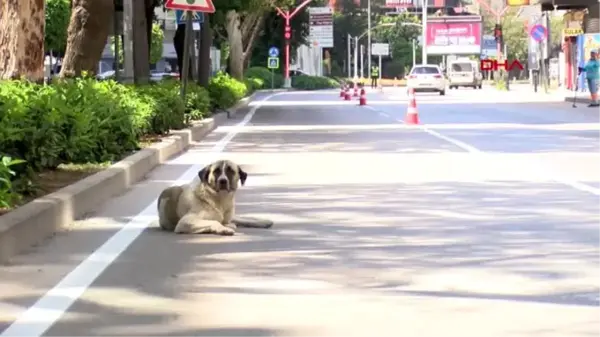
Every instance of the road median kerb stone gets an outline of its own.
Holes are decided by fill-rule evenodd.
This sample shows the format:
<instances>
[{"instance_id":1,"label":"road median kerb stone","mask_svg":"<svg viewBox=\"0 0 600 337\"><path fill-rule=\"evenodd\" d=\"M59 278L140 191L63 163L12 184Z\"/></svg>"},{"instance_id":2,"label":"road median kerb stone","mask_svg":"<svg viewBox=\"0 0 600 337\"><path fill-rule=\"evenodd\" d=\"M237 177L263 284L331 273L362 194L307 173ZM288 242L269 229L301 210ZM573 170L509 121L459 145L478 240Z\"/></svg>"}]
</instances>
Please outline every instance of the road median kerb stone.
<instances>
[{"instance_id":1,"label":"road median kerb stone","mask_svg":"<svg viewBox=\"0 0 600 337\"><path fill-rule=\"evenodd\" d=\"M211 118L195 123L191 128L172 131L169 137L163 138L161 142L139 151L112 165L107 169L92 175L52 193L36 199L0 217L0 263L4 264L10 261L11 257L24 252L37 245L95 209L104 202L127 191L131 186L140 181L152 170L172 157L185 151L194 142L200 141L216 128L227 120L227 113L217 113ZM242 100L229 110L231 117L252 99L253 95Z\"/></svg>"}]
</instances>

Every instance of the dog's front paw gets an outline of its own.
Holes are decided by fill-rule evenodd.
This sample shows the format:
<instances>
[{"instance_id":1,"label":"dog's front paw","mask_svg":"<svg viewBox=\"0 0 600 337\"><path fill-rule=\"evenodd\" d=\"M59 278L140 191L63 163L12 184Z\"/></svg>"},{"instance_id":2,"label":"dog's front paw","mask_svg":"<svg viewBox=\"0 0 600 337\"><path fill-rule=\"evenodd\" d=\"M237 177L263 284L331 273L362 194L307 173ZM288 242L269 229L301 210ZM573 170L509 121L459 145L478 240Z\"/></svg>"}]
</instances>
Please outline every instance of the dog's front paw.
<instances>
[{"instance_id":1,"label":"dog's front paw","mask_svg":"<svg viewBox=\"0 0 600 337\"><path fill-rule=\"evenodd\" d=\"M215 234L225 236L231 236L235 234L235 230L231 228L224 226L220 226L222 227L215 228L214 231Z\"/></svg>"},{"instance_id":2,"label":"dog's front paw","mask_svg":"<svg viewBox=\"0 0 600 337\"><path fill-rule=\"evenodd\" d=\"M237 225L233 223L227 223L229 224L225 224L224 226L235 230L236 228L237 230Z\"/></svg>"}]
</instances>

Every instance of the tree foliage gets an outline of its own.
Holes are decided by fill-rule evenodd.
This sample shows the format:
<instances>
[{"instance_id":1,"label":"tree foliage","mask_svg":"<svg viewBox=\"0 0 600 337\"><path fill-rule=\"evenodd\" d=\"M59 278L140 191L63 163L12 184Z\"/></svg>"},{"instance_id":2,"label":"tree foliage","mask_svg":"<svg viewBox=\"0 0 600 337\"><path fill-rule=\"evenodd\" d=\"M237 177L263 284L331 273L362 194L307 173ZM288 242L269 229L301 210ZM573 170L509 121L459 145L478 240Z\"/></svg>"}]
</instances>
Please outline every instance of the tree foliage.
<instances>
[{"instance_id":1,"label":"tree foliage","mask_svg":"<svg viewBox=\"0 0 600 337\"><path fill-rule=\"evenodd\" d=\"M46 0L45 17L45 45L44 47L46 51L51 51L63 54L66 48L67 38L67 33L69 22L71 15L71 8L69 0Z\"/></svg>"},{"instance_id":2,"label":"tree foliage","mask_svg":"<svg viewBox=\"0 0 600 337\"><path fill-rule=\"evenodd\" d=\"M279 48L281 57L283 57L284 47L284 29L285 21L274 9L265 15L265 20L264 27L257 40L252 52L250 66L256 66L265 67L268 56L268 49L273 46ZM290 55L292 61L296 54L295 52L300 45L307 43L307 39L309 32L309 25L308 21L309 17L307 9L305 8L296 14L290 23L292 31L290 42ZM282 66L279 70L283 70Z\"/></svg>"},{"instance_id":3,"label":"tree foliage","mask_svg":"<svg viewBox=\"0 0 600 337\"><path fill-rule=\"evenodd\" d=\"M412 66L412 41L418 39L421 34L421 28L415 25L420 25L420 20L415 16L407 13L395 16L382 17L373 31L373 42L386 43L390 44L390 52L393 59L386 59L382 70L385 77L403 77ZM417 63L421 57L421 47L415 48Z\"/></svg>"}]
</instances>

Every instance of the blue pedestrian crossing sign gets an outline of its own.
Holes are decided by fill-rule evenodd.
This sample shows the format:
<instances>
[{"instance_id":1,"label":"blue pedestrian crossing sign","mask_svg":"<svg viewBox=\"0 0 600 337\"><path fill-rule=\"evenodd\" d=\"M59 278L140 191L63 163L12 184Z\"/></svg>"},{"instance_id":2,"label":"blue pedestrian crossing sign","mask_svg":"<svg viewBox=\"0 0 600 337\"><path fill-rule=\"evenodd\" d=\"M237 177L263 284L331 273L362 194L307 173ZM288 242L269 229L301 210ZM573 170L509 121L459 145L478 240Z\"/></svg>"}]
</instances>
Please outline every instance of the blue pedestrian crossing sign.
<instances>
[{"instance_id":1,"label":"blue pedestrian crossing sign","mask_svg":"<svg viewBox=\"0 0 600 337\"><path fill-rule=\"evenodd\" d=\"M192 22L193 26L193 30L197 31L200 30L200 26L204 21L204 14L201 12L193 12ZM175 13L176 19L176 23L177 25L181 24L185 24L185 19L184 15L185 11L181 10L176 10Z\"/></svg>"},{"instance_id":2,"label":"blue pedestrian crossing sign","mask_svg":"<svg viewBox=\"0 0 600 337\"><path fill-rule=\"evenodd\" d=\"M270 47L268 53L270 58L271 57L278 57L279 55L279 49L275 47Z\"/></svg>"},{"instance_id":3,"label":"blue pedestrian crossing sign","mask_svg":"<svg viewBox=\"0 0 600 337\"><path fill-rule=\"evenodd\" d=\"M268 68L271 69L278 69L279 67L279 58L277 57L269 57L268 60Z\"/></svg>"}]
</instances>

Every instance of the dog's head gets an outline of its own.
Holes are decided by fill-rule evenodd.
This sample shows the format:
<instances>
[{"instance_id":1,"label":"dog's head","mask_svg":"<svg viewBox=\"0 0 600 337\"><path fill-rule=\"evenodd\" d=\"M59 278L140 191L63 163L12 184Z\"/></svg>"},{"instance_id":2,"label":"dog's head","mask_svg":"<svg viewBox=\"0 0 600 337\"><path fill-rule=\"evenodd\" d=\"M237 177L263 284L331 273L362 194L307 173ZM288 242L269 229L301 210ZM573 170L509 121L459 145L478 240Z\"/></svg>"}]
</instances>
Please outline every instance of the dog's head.
<instances>
[{"instance_id":1,"label":"dog's head","mask_svg":"<svg viewBox=\"0 0 600 337\"><path fill-rule=\"evenodd\" d=\"M198 172L199 177L201 182L209 186L214 190L218 192L232 192L238 189L238 180L243 187L247 177L247 173L242 170L238 165L228 160L219 160L208 165Z\"/></svg>"}]
</instances>

